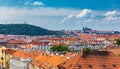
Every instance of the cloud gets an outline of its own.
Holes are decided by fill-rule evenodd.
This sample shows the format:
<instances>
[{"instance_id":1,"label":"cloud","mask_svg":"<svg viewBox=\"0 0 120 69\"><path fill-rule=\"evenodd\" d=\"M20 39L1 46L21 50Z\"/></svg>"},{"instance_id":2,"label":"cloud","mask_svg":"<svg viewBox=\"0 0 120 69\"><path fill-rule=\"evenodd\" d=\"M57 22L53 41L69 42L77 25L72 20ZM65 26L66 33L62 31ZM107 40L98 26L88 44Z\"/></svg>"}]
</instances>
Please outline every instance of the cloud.
<instances>
[{"instance_id":1,"label":"cloud","mask_svg":"<svg viewBox=\"0 0 120 69\"><path fill-rule=\"evenodd\" d=\"M23 7L25 8L11 7L7 8L9 7L0 7L0 23L5 23L6 20L8 23L14 23L12 22L17 23L22 23L24 20L29 21L33 23L35 23L35 25L42 25L40 26L44 25L44 26L48 24L49 23L51 23L51 25L60 23L61 19L66 16L70 14L75 14L79 12L79 10L71 9L57 8L44 7L36 8L30 8L30 9ZM69 17L71 17L70 15Z\"/></svg>"},{"instance_id":2,"label":"cloud","mask_svg":"<svg viewBox=\"0 0 120 69\"><path fill-rule=\"evenodd\" d=\"M88 26L92 27L101 26L101 27L105 25L106 27L109 23L110 26L107 27L109 27L113 26L112 24L114 24L114 26L119 26L120 26L119 21L120 23L120 14L119 14L120 12L115 10L114 11L117 11L111 14L109 13L109 17L107 12L110 12L110 11L98 11L87 9L87 11L84 11L86 9L80 10L76 9L56 8L45 7L33 8L28 8L22 7L24 8L12 7L0 7L0 23L6 23L4 22L13 23L23 23L25 20L31 24L37 25L48 29L79 29L83 26ZM80 17L79 18L75 17L79 14L80 14ZM88 13L84 13L84 16L82 11L86 12ZM107 13L107 16L103 14L106 14ZM112 10L111 13L112 12L113 12ZM91 17L92 16L94 17ZM115 24L116 22L116 25Z\"/></svg>"},{"instance_id":3,"label":"cloud","mask_svg":"<svg viewBox=\"0 0 120 69\"><path fill-rule=\"evenodd\" d=\"M113 16L118 12L114 11L109 11L104 14L106 16Z\"/></svg>"},{"instance_id":4,"label":"cloud","mask_svg":"<svg viewBox=\"0 0 120 69\"><path fill-rule=\"evenodd\" d=\"M0 16L12 16L10 17L15 16L66 16L70 14L78 13L79 11L80 10L69 9L57 8L59 9L55 8L46 7L34 8L29 9L27 8L19 8L15 7L17 8L13 7L8 7L10 8L6 7L0 7Z\"/></svg>"},{"instance_id":5,"label":"cloud","mask_svg":"<svg viewBox=\"0 0 120 69\"><path fill-rule=\"evenodd\" d=\"M90 12L92 11L88 9L83 9L85 10L81 10L83 11L76 15L77 18L81 17L80 18L85 16Z\"/></svg>"},{"instance_id":6,"label":"cloud","mask_svg":"<svg viewBox=\"0 0 120 69\"><path fill-rule=\"evenodd\" d=\"M120 16L119 12L115 11L108 11L104 14L105 18L104 21L110 22L111 20L111 22L120 21Z\"/></svg>"},{"instance_id":7,"label":"cloud","mask_svg":"<svg viewBox=\"0 0 120 69\"><path fill-rule=\"evenodd\" d=\"M89 13L92 11L88 9L84 9L78 14L79 13L75 14L71 14L65 17L64 18L61 22L62 23L66 22L65 21L70 19L74 17L76 18L80 18L84 17Z\"/></svg>"},{"instance_id":8,"label":"cloud","mask_svg":"<svg viewBox=\"0 0 120 69\"><path fill-rule=\"evenodd\" d=\"M68 16L63 18L63 19L60 23L62 24L67 20L72 18L73 17L75 16L73 15L68 15Z\"/></svg>"},{"instance_id":9,"label":"cloud","mask_svg":"<svg viewBox=\"0 0 120 69\"><path fill-rule=\"evenodd\" d=\"M24 1L20 0L19 3L24 3L22 2Z\"/></svg>"},{"instance_id":10,"label":"cloud","mask_svg":"<svg viewBox=\"0 0 120 69\"><path fill-rule=\"evenodd\" d=\"M32 2L28 1L24 3L24 5L28 5L37 6L43 6L44 4L44 3L40 1L36 1Z\"/></svg>"},{"instance_id":11,"label":"cloud","mask_svg":"<svg viewBox=\"0 0 120 69\"><path fill-rule=\"evenodd\" d=\"M108 23L113 22L120 22L120 16L113 16L115 17L111 16L106 16L108 17L105 17L104 21L106 22L110 22Z\"/></svg>"},{"instance_id":12,"label":"cloud","mask_svg":"<svg viewBox=\"0 0 120 69\"><path fill-rule=\"evenodd\" d=\"M120 21L120 13L119 12L114 10L115 11L99 11L87 9L82 9L84 10L80 10L82 11L78 13L80 14L76 13L78 14L71 14L63 18L63 20L61 20L61 24L72 23L74 23L74 25L80 25L89 24L87 23L91 24L92 22L92 25L101 24L111 23L111 24L115 23L119 23Z\"/></svg>"},{"instance_id":13,"label":"cloud","mask_svg":"<svg viewBox=\"0 0 120 69\"><path fill-rule=\"evenodd\" d=\"M29 5L29 1L28 1L23 4L25 5Z\"/></svg>"},{"instance_id":14,"label":"cloud","mask_svg":"<svg viewBox=\"0 0 120 69\"><path fill-rule=\"evenodd\" d=\"M37 1L33 2L33 5L38 6L43 6L44 4L44 3L40 1Z\"/></svg>"}]
</instances>

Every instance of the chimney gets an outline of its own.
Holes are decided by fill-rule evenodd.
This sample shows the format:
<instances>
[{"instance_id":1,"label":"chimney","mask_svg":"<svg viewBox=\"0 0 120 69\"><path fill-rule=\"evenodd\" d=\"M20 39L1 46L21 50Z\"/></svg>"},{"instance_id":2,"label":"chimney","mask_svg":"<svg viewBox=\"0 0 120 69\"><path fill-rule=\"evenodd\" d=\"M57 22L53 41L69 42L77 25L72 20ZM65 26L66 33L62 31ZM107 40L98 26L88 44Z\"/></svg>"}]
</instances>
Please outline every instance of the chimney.
<instances>
[{"instance_id":1,"label":"chimney","mask_svg":"<svg viewBox=\"0 0 120 69\"><path fill-rule=\"evenodd\" d=\"M62 57L64 57L64 55L59 55Z\"/></svg>"},{"instance_id":2,"label":"chimney","mask_svg":"<svg viewBox=\"0 0 120 69\"><path fill-rule=\"evenodd\" d=\"M68 55L67 59L69 60L70 58Z\"/></svg>"}]
</instances>

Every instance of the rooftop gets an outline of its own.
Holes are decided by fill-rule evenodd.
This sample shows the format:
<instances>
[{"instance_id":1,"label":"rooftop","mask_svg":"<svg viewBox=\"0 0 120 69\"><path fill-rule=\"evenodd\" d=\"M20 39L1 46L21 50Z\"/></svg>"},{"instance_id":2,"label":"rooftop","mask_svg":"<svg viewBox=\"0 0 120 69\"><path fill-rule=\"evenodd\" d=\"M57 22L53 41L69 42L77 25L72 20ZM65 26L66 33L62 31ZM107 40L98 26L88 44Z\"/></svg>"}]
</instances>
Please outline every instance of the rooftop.
<instances>
[{"instance_id":1,"label":"rooftop","mask_svg":"<svg viewBox=\"0 0 120 69\"><path fill-rule=\"evenodd\" d=\"M120 58L115 55L111 52L105 52L110 54L106 55L102 56L104 55L91 54L87 55L88 56L84 57L80 54L76 56L75 56L66 62L59 65L59 69L84 69L82 68L87 69L120 69Z\"/></svg>"}]
</instances>

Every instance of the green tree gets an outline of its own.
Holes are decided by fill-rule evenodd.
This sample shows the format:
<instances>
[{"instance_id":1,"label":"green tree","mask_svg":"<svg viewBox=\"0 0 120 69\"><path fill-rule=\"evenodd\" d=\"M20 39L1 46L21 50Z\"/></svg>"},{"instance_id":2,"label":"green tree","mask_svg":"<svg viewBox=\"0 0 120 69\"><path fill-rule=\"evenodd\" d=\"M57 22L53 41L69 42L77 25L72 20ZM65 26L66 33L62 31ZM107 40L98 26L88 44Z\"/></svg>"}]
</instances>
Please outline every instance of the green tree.
<instances>
[{"instance_id":1,"label":"green tree","mask_svg":"<svg viewBox=\"0 0 120 69\"><path fill-rule=\"evenodd\" d=\"M120 46L120 38L119 38L114 41L116 41L115 44L119 46Z\"/></svg>"},{"instance_id":2,"label":"green tree","mask_svg":"<svg viewBox=\"0 0 120 69\"><path fill-rule=\"evenodd\" d=\"M68 47L69 46L58 45L54 45L56 46L53 46L49 49L53 52L59 52L60 53L65 52L69 52L70 51Z\"/></svg>"},{"instance_id":3,"label":"green tree","mask_svg":"<svg viewBox=\"0 0 120 69\"><path fill-rule=\"evenodd\" d=\"M91 52L93 50L90 48L85 48L86 53L87 52Z\"/></svg>"}]
</instances>

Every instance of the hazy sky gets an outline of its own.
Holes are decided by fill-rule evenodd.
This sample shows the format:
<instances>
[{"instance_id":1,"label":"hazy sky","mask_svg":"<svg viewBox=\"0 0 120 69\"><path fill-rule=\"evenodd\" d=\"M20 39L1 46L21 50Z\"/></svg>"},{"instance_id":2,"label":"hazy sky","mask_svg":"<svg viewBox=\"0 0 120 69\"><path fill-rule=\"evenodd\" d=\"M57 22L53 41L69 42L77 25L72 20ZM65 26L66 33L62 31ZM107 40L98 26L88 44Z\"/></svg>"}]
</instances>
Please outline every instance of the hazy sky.
<instances>
[{"instance_id":1,"label":"hazy sky","mask_svg":"<svg viewBox=\"0 0 120 69\"><path fill-rule=\"evenodd\" d=\"M62 29L77 30L75 29L79 30L84 26L90 27L94 29L105 30L116 30L120 31L120 0L0 0L0 22L1 24L12 23L24 23L25 21L28 23L52 30L60 30Z\"/></svg>"}]
</instances>

